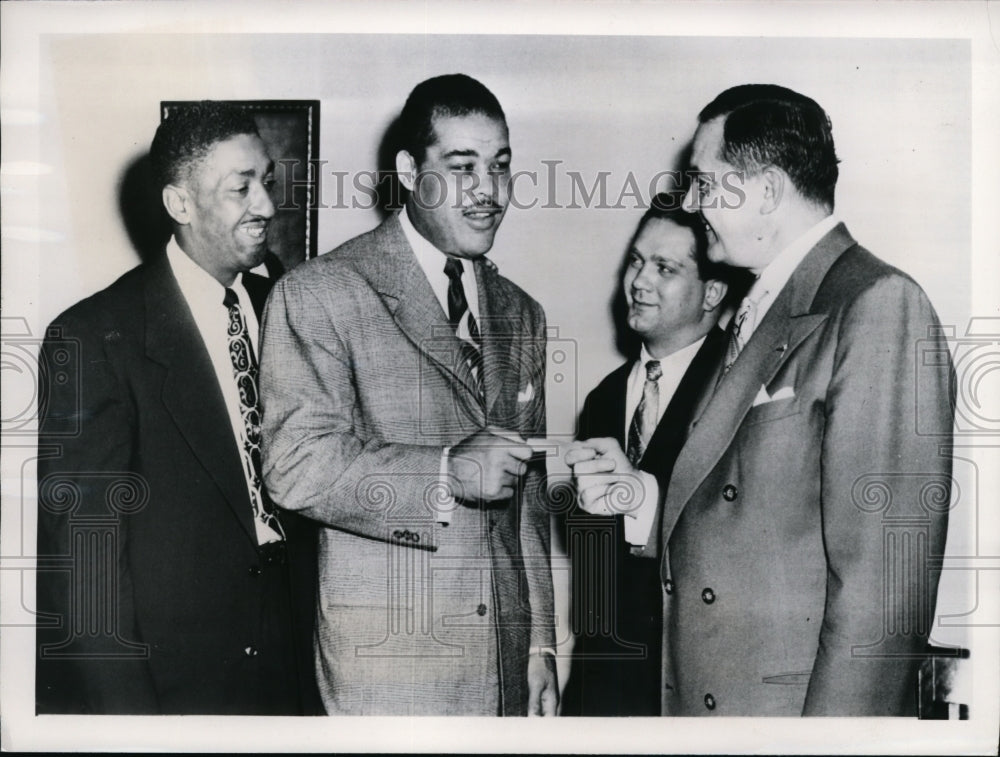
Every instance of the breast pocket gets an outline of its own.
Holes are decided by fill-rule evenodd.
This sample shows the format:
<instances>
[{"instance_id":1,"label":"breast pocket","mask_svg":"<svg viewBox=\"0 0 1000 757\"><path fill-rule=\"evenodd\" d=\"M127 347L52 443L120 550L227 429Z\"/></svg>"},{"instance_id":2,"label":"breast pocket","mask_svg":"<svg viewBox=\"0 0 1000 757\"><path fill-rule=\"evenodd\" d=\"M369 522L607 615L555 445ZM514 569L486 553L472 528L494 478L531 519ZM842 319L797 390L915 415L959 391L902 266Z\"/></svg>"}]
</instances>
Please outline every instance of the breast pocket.
<instances>
[{"instance_id":1,"label":"breast pocket","mask_svg":"<svg viewBox=\"0 0 1000 757\"><path fill-rule=\"evenodd\" d=\"M752 407L745 416L744 425L753 425L776 420L801 413L800 397L790 397L790 398L771 401Z\"/></svg>"}]
</instances>

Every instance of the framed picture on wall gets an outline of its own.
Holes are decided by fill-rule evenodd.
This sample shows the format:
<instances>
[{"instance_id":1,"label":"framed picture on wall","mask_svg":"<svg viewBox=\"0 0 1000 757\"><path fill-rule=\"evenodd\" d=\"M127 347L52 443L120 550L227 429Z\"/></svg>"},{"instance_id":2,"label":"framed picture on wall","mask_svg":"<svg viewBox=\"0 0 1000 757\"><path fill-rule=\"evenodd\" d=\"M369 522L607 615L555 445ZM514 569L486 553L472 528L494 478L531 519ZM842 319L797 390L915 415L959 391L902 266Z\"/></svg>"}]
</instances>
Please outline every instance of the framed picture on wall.
<instances>
[{"instance_id":1,"label":"framed picture on wall","mask_svg":"<svg viewBox=\"0 0 1000 757\"><path fill-rule=\"evenodd\" d=\"M277 210L268 230L268 248L284 270L289 270L304 260L317 255L318 183L319 177L316 169L319 149L320 100L236 100L227 102L249 110L253 115L261 136L275 165L275 185L272 197ZM194 105L197 101L162 101L160 119L165 120L173 111ZM273 258L267 261L269 271L273 276L277 273Z\"/></svg>"}]
</instances>

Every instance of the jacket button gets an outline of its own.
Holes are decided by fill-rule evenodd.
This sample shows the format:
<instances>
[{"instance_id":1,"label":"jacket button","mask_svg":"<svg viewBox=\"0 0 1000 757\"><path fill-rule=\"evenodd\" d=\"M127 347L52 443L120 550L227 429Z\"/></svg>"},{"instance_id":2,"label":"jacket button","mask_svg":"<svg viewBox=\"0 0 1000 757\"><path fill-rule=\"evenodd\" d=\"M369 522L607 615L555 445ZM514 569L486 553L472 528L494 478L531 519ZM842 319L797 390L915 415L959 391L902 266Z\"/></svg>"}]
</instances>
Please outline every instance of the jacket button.
<instances>
[{"instance_id":1,"label":"jacket button","mask_svg":"<svg viewBox=\"0 0 1000 757\"><path fill-rule=\"evenodd\" d=\"M671 595L674 590L674 584L672 579L667 579L665 583L665 590L666 594Z\"/></svg>"},{"instance_id":2,"label":"jacket button","mask_svg":"<svg viewBox=\"0 0 1000 757\"><path fill-rule=\"evenodd\" d=\"M251 645L244 648L244 653L246 657L251 658L258 656L258 651L256 647Z\"/></svg>"},{"instance_id":3,"label":"jacket button","mask_svg":"<svg viewBox=\"0 0 1000 757\"><path fill-rule=\"evenodd\" d=\"M707 604L711 604L716 600L716 596L711 588L705 588L702 593L702 597L703 601Z\"/></svg>"},{"instance_id":4,"label":"jacket button","mask_svg":"<svg viewBox=\"0 0 1000 757\"><path fill-rule=\"evenodd\" d=\"M727 501L731 502L735 500L738 495L738 491L737 487L731 484L727 484L723 489L723 498Z\"/></svg>"},{"instance_id":5,"label":"jacket button","mask_svg":"<svg viewBox=\"0 0 1000 757\"><path fill-rule=\"evenodd\" d=\"M261 569L259 565L251 565L248 571L251 577L257 577L261 575Z\"/></svg>"},{"instance_id":6,"label":"jacket button","mask_svg":"<svg viewBox=\"0 0 1000 757\"><path fill-rule=\"evenodd\" d=\"M485 604L481 604L477 607L476 611L479 616L485 616L487 613L487 607Z\"/></svg>"},{"instance_id":7,"label":"jacket button","mask_svg":"<svg viewBox=\"0 0 1000 757\"><path fill-rule=\"evenodd\" d=\"M705 705L707 709L712 710L716 709L716 701L711 693L705 695L704 700Z\"/></svg>"}]
</instances>

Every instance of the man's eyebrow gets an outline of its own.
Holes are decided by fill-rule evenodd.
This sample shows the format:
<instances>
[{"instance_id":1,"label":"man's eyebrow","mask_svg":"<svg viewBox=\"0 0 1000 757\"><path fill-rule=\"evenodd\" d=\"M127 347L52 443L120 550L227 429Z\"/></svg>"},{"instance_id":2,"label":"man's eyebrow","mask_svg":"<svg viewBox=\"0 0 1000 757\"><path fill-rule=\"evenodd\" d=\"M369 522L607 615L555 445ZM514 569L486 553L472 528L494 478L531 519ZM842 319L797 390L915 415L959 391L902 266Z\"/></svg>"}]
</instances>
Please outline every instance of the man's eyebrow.
<instances>
[{"instance_id":1,"label":"man's eyebrow","mask_svg":"<svg viewBox=\"0 0 1000 757\"><path fill-rule=\"evenodd\" d=\"M689 252L683 256L678 256L668 253L664 253L657 250L651 253L647 258L656 263L662 263L671 265L682 268L688 264L695 262L693 255Z\"/></svg>"},{"instance_id":2,"label":"man's eyebrow","mask_svg":"<svg viewBox=\"0 0 1000 757\"><path fill-rule=\"evenodd\" d=\"M243 177L250 178L257 176L257 172L255 168L250 168L240 171L234 171L233 174ZM273 173L275 166L274 161L269 161L263 173L266 177L267 174Z\"/></svg>"},{"instance_id":3,"label":"man's eyebrow","mask_svg":"<svg viewBox=\"0 0 1000 757\"><path fill-rule=\"evenodd\" d=\"M442 156L445 159L456 157L478 157L479 154L476 150L470 149L464 150L453 150L446 153Z\"/></svg>"},{"instance_id":4,"label":"man's eyebrow","mask_svg":"<svg viewBox=\"0 0 1000 757\"><path fill-rule=\"evenodd\" d=\"M479 157L479 152L473 149L468 149L462 150L456 149L448 152L443 155L442 158L447 159L454 157ZM510 147L506 147L499 150L495 156L496 158L505 157L510 157L512 153Z\"/></svg>"}]
</instances>

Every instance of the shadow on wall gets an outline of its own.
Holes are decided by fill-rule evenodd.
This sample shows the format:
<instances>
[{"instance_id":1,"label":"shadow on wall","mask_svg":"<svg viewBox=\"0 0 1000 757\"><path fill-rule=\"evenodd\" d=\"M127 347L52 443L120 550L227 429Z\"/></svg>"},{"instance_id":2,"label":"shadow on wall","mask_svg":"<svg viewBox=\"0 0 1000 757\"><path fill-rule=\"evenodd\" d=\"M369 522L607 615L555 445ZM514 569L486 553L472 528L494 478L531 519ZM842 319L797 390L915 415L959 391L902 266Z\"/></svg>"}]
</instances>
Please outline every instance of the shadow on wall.
<instances>
[{"instance_id":1,"label":"shadow on wall","mask_svg":"<svg viewBox=\"0 0 1000 757\"><path fill-rule=\"evenodd\" d=\"M403 141L398 116L387 127L380 142L378 150L377 180L375 184L375 202L380 222L385 220L394 212L402 208L405 203L408 192L401 184L396 173L395 155L402 147Z\"/></svg>"},{"instance_id":2,"label":"shadow on wall","mask_svg":"<svg viewBox=\"0 0 1000 757\"><path fill-rule=\"evenodd\" d=\"M148 153L143 153L129 164L124 171L118 189L119 210L130 241L142 262L146 262L162 253L171 234L169 219L163 206L160 194L154 187L151 164Z\"/></svg>"}]
</instances>

